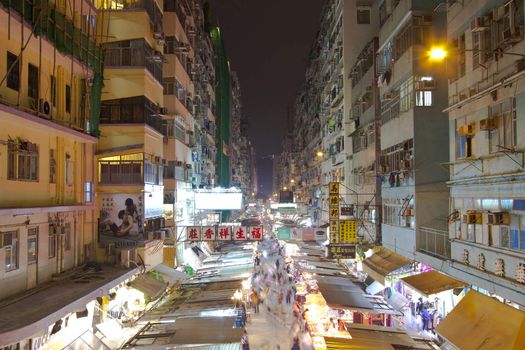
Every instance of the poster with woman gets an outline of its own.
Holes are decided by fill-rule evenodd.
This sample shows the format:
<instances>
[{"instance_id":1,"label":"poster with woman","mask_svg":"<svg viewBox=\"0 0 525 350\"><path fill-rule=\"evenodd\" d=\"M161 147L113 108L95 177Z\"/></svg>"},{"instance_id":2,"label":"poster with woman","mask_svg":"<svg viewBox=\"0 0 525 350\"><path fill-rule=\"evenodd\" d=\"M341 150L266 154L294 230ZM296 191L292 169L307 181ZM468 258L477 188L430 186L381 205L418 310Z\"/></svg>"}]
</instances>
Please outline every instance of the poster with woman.
<instances>
[{"instance_id":1,"label":"poster with woman","mask_svg":"<svg viewBox=\"0 0 525 350\"><path fill-rule=\"evenodd\" d=\"M143 219L144 207L141 195L117 194L105 194L101 196L101 204L99 224L99 229L101 241L105 240L113 241L116 239L120 239L132 241L144 240L143 227Z\"/></svg>"}]
</instances>

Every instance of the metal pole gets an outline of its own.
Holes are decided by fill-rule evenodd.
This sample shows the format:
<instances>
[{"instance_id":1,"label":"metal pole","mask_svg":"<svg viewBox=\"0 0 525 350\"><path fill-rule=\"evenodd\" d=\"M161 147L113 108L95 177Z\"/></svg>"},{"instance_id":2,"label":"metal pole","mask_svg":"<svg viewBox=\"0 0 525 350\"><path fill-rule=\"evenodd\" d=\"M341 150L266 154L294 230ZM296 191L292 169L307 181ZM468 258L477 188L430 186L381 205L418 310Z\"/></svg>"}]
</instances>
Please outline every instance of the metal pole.
<instances>
[{"instance_id":1,"label":"metal pole","mask_svg":"<svg viewBox=\"0 0 525 350\"><path fill-rule=\"evenodd\" d=\"M378 37L373 38L373 54L374 80L372 86L373 86L374 100L374 131L375 153L375 195L374 199L375 213L375 244L381 245L382 241L381 222L382 224L382 181L380 181L381 160L381 111L380 94L378 82L379 77L378 70L377 49L378 51Z\"/></svg>"}]
</instances>

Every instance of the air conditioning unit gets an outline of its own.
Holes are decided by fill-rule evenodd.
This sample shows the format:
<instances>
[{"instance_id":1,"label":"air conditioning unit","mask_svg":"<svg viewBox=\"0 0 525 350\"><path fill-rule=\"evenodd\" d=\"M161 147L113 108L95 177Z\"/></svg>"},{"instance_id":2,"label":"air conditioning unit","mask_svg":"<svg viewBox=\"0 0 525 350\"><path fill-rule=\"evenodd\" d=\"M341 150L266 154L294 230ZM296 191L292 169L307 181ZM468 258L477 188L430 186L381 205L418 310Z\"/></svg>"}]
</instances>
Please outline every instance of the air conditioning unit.
<instances>
[{"instance_id":1,"label":"air conditioning unit","mask_svg":"<svg viewBox=\"0 0 525 350\"><path fill-rule=\"evenodd\" d=\"M178 167L182 167L183 166L183 162L181 161L176 161L176 166Z\"/></svg>"},{"instance_id":2,"label":"air conditioning unit","mask_svg":"<svg viewBox=\"0 0 525 350\"><path fill-rule=\"evenodd\" d=\"M494 130L498 128L498 120L495 118L485 118L487 119L480 120L480 130Z\"/></svg>"},{"instance_id":3,"label":"air conditioning unit","mask_svg":"<svg viewBox=\"0 0 525 350\"><path fill-rule=\"evenodd\" d=\"M471 22L470 27L471 31L474 32L484 31L489 29L490 21L490 17L488 16L480 16L482 17L477 17Z\"/></svg>"},{"instance_id":4,"label":"air conditioning unit","mask_svg":"<svg viewBox=\"0 0 525 350\"><path fill-rule=\"evenodd\" d=\"M462 220L463 223L468 224L482 224L482 214L475 211L468 211L467 214L464 214Z\"/></svg>"},{"instance_id":5,"label":"air conditioning unit","mask_svg":"<svg viewBox=\"0 0 525 350\"><path fill-rule=\"evenodd\" d=\"M39 114L46 116L50 116L51 112L51 103L48 101L43 99L39 99L39 101L38 110Z\"/></svg>"},{"instance_id":6,"label":"air conditioning unit","mask_svg":"<svg viewBox=\"0 0 525 350\"><path fill-rule=\"evenodd\" d=\"M192 164L187 163L186 165L185 163L185 168L187 169L191 169L192 168Z\"/></svg>"},{"instance_id":7,"label":"air conditioning unit","mask_svg":"<svg viewBox=\"0 0 525 350\"><path fill-rule=\"evenodd\" d=\"M466 124L459 127L458 134L461 136L471 136L475 134L475 128L474 124Z\"/></svg>"}]
</instances>

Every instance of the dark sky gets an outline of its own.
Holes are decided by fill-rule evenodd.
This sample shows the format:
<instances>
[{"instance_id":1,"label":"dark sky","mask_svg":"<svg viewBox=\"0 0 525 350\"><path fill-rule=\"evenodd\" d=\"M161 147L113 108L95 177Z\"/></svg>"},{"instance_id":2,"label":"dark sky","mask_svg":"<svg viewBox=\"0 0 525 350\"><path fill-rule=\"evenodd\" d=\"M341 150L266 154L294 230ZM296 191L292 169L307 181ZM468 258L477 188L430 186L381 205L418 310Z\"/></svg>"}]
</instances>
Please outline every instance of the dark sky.
<instances>
[{"instance_id":1,"label":"dark sky","mask_svg":"<svg viewBox=\"0 0 525 350\"><path fill-rule=\"evenodd\" d=\"M259 192L270 194L272 190L272 164L271 155L280 152L282 138L285 133L285 123L288 107L292 102L303 81L308 59L309 50L319 26L320 11L323 0L211 0L212 18L221 28L231 67L238 74L241 87L243 111L250 123L249 136L256 148L259 186Z\"/></svg>"}]
</instances>

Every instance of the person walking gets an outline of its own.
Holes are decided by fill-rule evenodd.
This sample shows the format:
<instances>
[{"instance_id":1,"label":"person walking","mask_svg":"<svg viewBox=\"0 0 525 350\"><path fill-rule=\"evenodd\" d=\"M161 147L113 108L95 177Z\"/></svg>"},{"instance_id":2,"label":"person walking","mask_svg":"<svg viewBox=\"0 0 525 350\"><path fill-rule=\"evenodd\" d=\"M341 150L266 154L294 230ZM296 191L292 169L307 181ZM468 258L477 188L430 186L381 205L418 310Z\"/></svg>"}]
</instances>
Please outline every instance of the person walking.
<instances>
[{"instance_id":1,"label":"person walking","mask_svg":"<svg viewBox=\"0 0 525 350\"><path fill-rule=\"evenodd\" d=\"M299 339L296 335L293 339L293 344L291 350L300 350Z\"/></svg>"},{"instance_id":2,"label":"person walking","mask_svg":"<svg viewBox=\"0 0 525 350\"><path fill-rule=\"evenodd\" d=\"M250 350L248 339L248 337L246 329L244 331L243 337L242 335L241 340L242 350Z\"/></svg>"},{"instance_id":3,"label":"person walking","mask_svg":"<svg viewBox=\"0 0 525 350\"><path fill-rule=\"evenodd\" d=\"M286 295L286 304L290 304L291 302L291 298L292 292L290 288L288 288Z\"/></svg>"},{"instance_id":4,"label":"person walking","mask_svg":"<svg viewBox=\"0 0 525 350\"><path fill-rule=\"evenodd\" d=\"M422 313L422 324L423 322L422 330L425 331L430 329L428 327L430 319L430 314L427 308L425 307L424 306Z\"/></svg>"}]
</instances>

